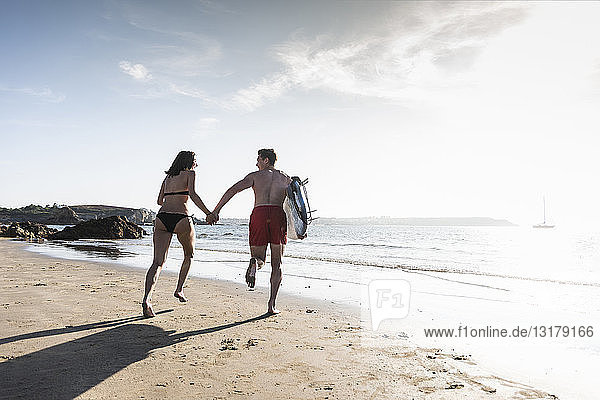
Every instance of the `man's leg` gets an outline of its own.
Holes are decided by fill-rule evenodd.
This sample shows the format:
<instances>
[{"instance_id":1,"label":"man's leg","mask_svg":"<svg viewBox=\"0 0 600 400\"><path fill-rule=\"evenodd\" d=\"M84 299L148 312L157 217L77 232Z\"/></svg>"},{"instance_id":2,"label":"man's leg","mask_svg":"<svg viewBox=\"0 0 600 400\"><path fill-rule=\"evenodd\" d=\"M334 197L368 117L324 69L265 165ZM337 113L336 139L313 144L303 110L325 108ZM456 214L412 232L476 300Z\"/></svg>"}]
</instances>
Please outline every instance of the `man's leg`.
<instances>
[{"instance_id":1,"label":"man's leg","mask_svg":"<svg viewBox=\"0 0 600 400\"><path fill-rule=\"evenodd\" d=\"M256 271L262 267L266 258L266 252L267 246L265 245L263 246L250 246L251 255L250 264L246 272L246 282L250 288L254 288L255 284L255 279Z\"/></svg>"},{"instance_id":2,"label":"man's leg","mask_svg":"<svg viewBox=\"0 0 600 400\"><path fill-rule=\"evenodd\" d=\"M282 279L282 274L281 267L283 254L285 246L284 244L276 244L270 243L271 255L271 265L272 269L270 281L271 286L270 291L270 296L268 304L268 314L277 314L280 312L276 308L275 301L276 303L276 298Z\"/></svg>"}]
</instances>

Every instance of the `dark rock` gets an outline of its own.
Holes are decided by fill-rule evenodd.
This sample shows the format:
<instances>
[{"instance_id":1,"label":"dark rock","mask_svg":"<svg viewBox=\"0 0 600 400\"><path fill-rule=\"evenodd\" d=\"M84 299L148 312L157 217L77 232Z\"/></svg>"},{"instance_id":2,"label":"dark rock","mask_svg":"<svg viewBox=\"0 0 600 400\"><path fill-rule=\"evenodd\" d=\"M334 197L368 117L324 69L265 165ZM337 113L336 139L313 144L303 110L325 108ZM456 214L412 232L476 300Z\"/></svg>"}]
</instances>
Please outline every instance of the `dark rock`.
<instances>
[{"instance_id":1,"label":"dark rock","mask_svg":"<svg viewBox=\"0 0 600 400\"><path fill-rule=\"evenodd\" d=\"M23 238L29 240L36 240L42 238L46 238L50 235L57 232L57 229L51 228L41 224L29 222L16 222L8 226L4 226L0 227L0 236L4 237L19 238Z\"/></svg>"},{"instance_id":2,"label":"dark rock","mask_svg":"<svg viewBox=\"0 0 600 400\"><path fill-rule=\"evenodd\" d=\"M81 222L82 220L70 207L66 206L64 207L58 208L55 212L48 216L46 223L50 224L61 225L66 225L75 224Z\"/></svg>"},{"instance_id":3,"label":"dark rock","mask_svg":"<svg viewBox=\"0 0 600 400\"><path fill-rule=\"evenodd\" d=\"M99 239L140 239L145 233L143 229L134 223L128 221L126 217L120 216L113 216L106 218L82 222L72 227L66 227L61 231L50 235L48 239L56 240Z\"/></svg>"}]
</instances>

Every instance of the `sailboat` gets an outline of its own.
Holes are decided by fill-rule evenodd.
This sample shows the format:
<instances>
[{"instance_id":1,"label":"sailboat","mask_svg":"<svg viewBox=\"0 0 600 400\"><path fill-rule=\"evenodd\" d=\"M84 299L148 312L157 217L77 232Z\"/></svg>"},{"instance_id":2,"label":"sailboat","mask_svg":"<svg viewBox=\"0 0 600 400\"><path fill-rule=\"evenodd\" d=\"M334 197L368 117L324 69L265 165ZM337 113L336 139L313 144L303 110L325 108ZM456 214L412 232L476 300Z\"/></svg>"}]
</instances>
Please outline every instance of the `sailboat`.
<instances>
[{"instance_id":1,"label":"sailboat","mask_svg":"<svg viewBox=\"0 0 600 400\"><path fill-rule=\"evenodd\" d=\"M545 195L543 198L543 204L544 216L543 223L533 225L533 228L553 228L556 226L554 225L550 225L546 223L546 214L545 199Z\"/></svg>"}]
</instances>

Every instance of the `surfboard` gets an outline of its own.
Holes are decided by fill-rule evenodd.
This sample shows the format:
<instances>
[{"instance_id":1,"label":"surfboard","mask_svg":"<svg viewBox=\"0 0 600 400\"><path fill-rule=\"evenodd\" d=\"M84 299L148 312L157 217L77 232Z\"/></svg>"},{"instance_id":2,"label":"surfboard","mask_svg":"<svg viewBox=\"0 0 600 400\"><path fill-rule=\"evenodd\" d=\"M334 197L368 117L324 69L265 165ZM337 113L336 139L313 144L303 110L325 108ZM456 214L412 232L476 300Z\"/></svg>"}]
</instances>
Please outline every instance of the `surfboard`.
<instances>
[{"instance_id":1,"label":"surfboard","mask_svg":"<svg viewBox=\"0 0 600 400\"><path fill-rule=\"evenodd\" d=\"M312 221L312 212L308 206L308 199L305 184L309 181L307 180L302 181L298 176L291 177L292 181L286 191L287 196L284 202L284 210L286 214L287 222L287 234L289 239L304 239L307 235L308 226Z\"/></svg>"}]
</instances>

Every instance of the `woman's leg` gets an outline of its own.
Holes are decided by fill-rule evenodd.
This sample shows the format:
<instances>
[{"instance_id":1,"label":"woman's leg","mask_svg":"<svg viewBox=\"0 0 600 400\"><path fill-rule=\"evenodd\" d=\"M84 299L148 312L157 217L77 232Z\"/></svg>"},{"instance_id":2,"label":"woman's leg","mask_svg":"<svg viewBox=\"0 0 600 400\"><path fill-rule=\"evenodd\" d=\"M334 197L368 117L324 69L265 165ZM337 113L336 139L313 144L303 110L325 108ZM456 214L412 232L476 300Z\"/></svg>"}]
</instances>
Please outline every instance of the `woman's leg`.
<instances>
[{"instance_id":1,"label":"woman's leg","mask_svg":"<svg viewBox=\"0 0 600 400\"><path fill-rule=\"evenodd\" d=\"M190 269L192 260L194 255L195 237L195 231L192 220L191 218L186 218L178 223L175 229L177 237L183 248L184 254L184 259L179 274L177 286L174 295L181 302L186 302L187 300L183 293L183 287Z\"/></svg>"},{"instance_id":2,"label":"woman's leg","mask_svg":"<svg viewBox=\"0 0 600 400\"><path fill-rule=\"evenodd\" d=\"M172 238L172 233L168 232L160 220L156 219L153 235L154 254L152 264L147 272L145 282L145 292L142 304L144 316L149 317L155 316L151 304L151 297L159 275L167 256L169 246Z\"/></svg>"}]
</instances>

